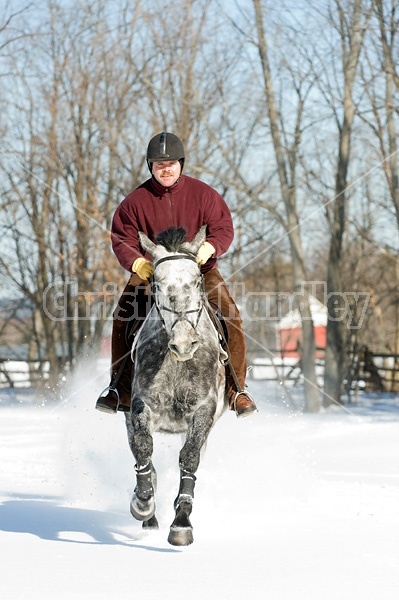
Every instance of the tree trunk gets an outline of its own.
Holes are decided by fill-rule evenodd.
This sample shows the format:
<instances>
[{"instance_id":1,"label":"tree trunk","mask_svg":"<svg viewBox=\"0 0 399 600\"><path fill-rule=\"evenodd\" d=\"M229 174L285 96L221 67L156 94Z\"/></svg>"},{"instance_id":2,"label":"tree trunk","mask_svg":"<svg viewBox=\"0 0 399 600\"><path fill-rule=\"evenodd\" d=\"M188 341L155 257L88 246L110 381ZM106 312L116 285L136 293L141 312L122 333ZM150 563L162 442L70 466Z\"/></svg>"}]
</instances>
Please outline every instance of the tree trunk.
<instances>
[{"instance_id":1,"label":"tree trunk","mask_svg":"<svg viewBox=\"0 0 399 600\"><path fill-rule=\"evenodd\" d=\"M344 15L342 7L338 2L338 9L340 20L340 33L342 41L343 54L342 58L344 82L343 107L343 117L342 124L339 128L339 141L335 187L335 196L333 206L331 222L331 235L327 276L327 305L328 311L326 351L325 356L325 378L323 404L326 408L333 403L340 403L345 370L348 358L345 334L345 324L346 314L344 292L341 275L342 267L342 247L345 228L347 193L347 184L352 128L354 117L353 91L360 53L366 27L360 24L362 14L363 0L356 0L354 4L352 22L349 21L349 15Z\"/></svg>"},{"instance_id":2,"label":"tree trunk","mask_svg":"<svg viewBox=\"0 0 399 600\"><path fill-rule=\"evenodd\" d=\"M345 225L345 206L346 202L345 191L347 183L347 173L349 162L351 124L345 114L344 124L342 128L339 142L338 163L335 191L335 198L334 202L327 276L327 307L328 311L327 334L327 340L325 358L325 376L323 406L328 406L334 402L340 402L345 364L345 351L344 328L345 305L341 277L341 266L342 244Z\"/></svg>"},{"instance_id":3,"label":"tree trunk","mask_svg":"<svg viewBox=\"0 0 399 600\"><path fill-rule=\"evenodd\" d=\"M262 66L267 106L274 149L277 165L281 191L286 211L286 229L290 243L294 282L296 293L301 292L302 340L301 355L302 369L304 378L305 396L305 410L309 412L319 411L320 405L315 369L315 347L313 322L311 316L308 293L304 284L307 280L303 257L303 252L299 229L299 220L297 211L295 183L292 179L289 183L284 152L279 129L279 117L274 92L268 56L267 39L263 24L262 0L253 0L255 11L258 40L258 49ZM298 295L296 296L298 309L299 305ZM296 148L299 145L297 139ZM295 176L294 171L291 178Z\"/></svg>"}]
</instances>

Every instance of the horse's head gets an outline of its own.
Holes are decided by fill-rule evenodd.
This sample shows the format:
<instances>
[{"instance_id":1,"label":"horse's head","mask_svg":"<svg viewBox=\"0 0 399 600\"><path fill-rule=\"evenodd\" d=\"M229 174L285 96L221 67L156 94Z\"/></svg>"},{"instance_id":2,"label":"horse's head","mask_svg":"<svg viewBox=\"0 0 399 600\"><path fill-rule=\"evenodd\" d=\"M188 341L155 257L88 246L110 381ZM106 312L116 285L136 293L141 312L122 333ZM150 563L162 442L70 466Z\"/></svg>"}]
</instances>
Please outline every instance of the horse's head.
<instances>
[{"instance_id":1,"label":"horse's head","mask_svg":"<svg viewBox=\"0 0 399 600\"><path fill-rule=\"evenodd\" d=\"M203 225L191 242L184 241L186 233L182 228L171 228L157 236L157 244L153 243L146 235L140 232L139 237L141 245L152 257L154 262L154 271L153 290L155 298L155 305L169 338L168 347L173 356L180 361L185 361L192 358L199 345L199 338L197 327L202 312L204 299L200 269L196 261L196 257L198 250L205 240L207 227Z\"/></svg>"}]
</instances>

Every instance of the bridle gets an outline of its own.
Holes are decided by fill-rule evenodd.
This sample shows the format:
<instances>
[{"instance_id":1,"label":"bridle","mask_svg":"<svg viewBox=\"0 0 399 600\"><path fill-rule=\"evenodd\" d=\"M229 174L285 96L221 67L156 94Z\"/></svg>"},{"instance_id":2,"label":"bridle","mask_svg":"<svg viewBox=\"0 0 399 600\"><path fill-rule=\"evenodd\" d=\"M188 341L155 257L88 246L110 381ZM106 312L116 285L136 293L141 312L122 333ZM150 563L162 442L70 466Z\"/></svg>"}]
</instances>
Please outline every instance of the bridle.
<instances>
[{"instance_id":1,"label":"bridle","mask_svg":"<svg viewBox=\"0 0 399 600\"><path fill-rule=\"evenodd\" d=\"M184 253L168 256L161 258L154 263L154 275L151 284L155 306L157 310L164 327L166 328L163 311L169 312L178 315L171 327L171 331L179 321L187 321L196 331L203 309L204 305L202 301L197 308L184 311L178 311L168 307L163 304L160 305L157 298L156 287L157 287L155 273L158 266L164 262L174 260L191 260L197 264L196 255L187 252ZM187 316L188 314L192 314L197 312L197 317L194 324ZM202 286L203 286L203 278L200 274Z\"/></svg>"}]
</instances>

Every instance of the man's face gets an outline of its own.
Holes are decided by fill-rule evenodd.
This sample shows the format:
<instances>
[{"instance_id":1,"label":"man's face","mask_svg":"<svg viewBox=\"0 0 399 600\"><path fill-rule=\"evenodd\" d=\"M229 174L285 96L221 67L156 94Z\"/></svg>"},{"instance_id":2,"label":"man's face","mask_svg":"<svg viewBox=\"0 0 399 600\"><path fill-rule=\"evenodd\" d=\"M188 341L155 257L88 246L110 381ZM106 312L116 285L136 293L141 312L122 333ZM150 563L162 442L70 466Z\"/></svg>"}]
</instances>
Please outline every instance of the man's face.
<instances>
[{"instance_id":1,"label":"man's face","mask_svg":"<svg viewBox=\"0 0 399 600\"><path fill-rule=\"evenodd\" d=\"M159 183L165 187L169 187L173 185L179 178L181 173L181 166L179 161L163 161L161 162L156 162L152 163L152 172L155 178Z\"/></svg>"}]
</instances>

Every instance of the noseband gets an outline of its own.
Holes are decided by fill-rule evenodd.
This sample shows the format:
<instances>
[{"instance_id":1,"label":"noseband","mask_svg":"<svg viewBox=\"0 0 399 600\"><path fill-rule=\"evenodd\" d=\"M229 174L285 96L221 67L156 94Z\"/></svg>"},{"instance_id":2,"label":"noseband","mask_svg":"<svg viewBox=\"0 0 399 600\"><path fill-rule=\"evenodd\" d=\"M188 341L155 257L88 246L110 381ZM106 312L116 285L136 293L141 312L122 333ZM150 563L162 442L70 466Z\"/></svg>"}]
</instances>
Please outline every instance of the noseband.
<instances>
[{"instance_id":1,"label":"noseband","mask_svg":"<svg viewBox=\"0 0 399 600\"><path fill-rule=\"evenodd\" d=\"M154 291L154 284L156 284L155 280L153 280L152 285L153 292L156 308L165 328L165 320L162 311L166 311L177 315L176 319L173 323L171 329L173 329L178 322L185 320L192 326L194 330L196 329L203 309L203 302L197 308L185 311L177 311L164 305L160 305L157 299L157 295ZM163 257L154 263L154 275L157 267L164 262L174 260L191 260L197 264L196 256L189 253L183 253L185 254L180 254ZM198 313L195 325L187 318L187 314Z\"/></svg>"}]
</instances>

